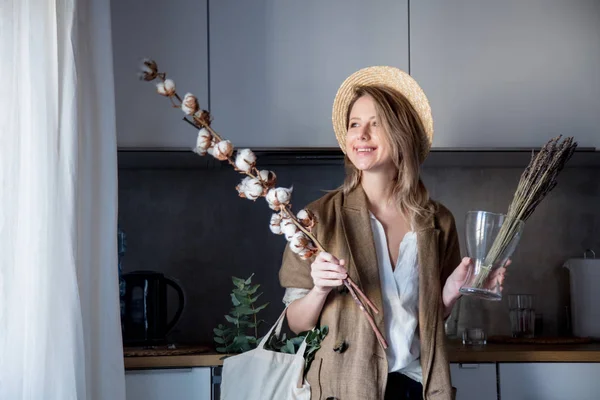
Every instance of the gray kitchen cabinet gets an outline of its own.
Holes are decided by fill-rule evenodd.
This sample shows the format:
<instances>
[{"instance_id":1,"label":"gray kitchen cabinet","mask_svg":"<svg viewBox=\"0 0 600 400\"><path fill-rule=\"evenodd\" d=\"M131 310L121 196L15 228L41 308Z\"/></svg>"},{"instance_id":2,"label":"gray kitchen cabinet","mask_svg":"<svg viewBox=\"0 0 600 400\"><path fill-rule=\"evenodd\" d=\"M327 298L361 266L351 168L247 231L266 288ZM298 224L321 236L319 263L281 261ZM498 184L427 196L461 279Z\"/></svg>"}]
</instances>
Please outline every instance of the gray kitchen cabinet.
<instances>
[{"instance_id":1,"label":"gray kitchen cabinet","mask_svg":"<svg viewBox=\"0 0 600 400\"><path fill-rule=\"evenodd\" d=\"M125 372L126 390L126 400L211 400L211 374L209 366L200 368L168 369L130 370Z\"/></svg>"},{"instance_id":2,"label":"gray kitchen cabinet","mask_svg":"<svg viewBox=\"0 0 600 400\"><path fill-rule=\"evenodd\" d=\"M499 363L500 399L521 400L598 400L600 391L600 363Z\"/></svg>"},{"instance_id":3,"label":"gray kitchen cabinet","mask_svg":"<svg viewBox=\"0 0 600 400\"><path fill-rule=\"evenodd\" d=\"M195 145L197 132L180 119L185 115L179 110L172 108L169 100L157 94L152 83L140 81L136 75L140 61L144 57L152 58L157 62L160 69L167 72L168 76L174 80L179 94L183 96L187 91L195 94L204 108L208 108L208 63L207 0L172 0L168 1L154 0L111 0L114 78L115 84L117 138L118 146L122 148L149 148L190 149Z\"/></svg>"},{"instance_id":4,"label":"gray kitchen cabinet","mask_svg":"<svg viewBox=\"0 0 600 400\"><path fill-rule=\"evenodd\" d=\"M452 384L457 390L457 400L497 400L496 367L496 363L472 363L468 364L464 363L450 363L450 369Z\"/></svg>"},{"instance_id":5,"label":"gray kitchen cabinet","mask_svg":"<svg viewBox=\"0 0 600 400\"><path fill-rule=\"evenodd\" d=\"M331 108L338 87L348 75L361 68L373 65L392 65L406 70L408 66L408 0L384 0L373 2L354 0L311 0L298 2L270 0L244 1L220 0L209 3L210 47L210 87L211 109L214 119L213 127L238 146L263 147L326 147L337 146L331 123Z\"/></svg>"},{"instance_id":6,"label":"gray kitchen cabinet","mask_svg":"<svg viewBox=\"0 0 600 400\"><path fill-rule=\"evenodd\" d=\"M411 73L427 93L432 107L435 132L433 146L446 148L507 147L538 147L557 134L574 135L580 146L600 147L600 3L596 0L466 0L438 1L414 1L410 3Z\"/></svg>"}]
</instances>

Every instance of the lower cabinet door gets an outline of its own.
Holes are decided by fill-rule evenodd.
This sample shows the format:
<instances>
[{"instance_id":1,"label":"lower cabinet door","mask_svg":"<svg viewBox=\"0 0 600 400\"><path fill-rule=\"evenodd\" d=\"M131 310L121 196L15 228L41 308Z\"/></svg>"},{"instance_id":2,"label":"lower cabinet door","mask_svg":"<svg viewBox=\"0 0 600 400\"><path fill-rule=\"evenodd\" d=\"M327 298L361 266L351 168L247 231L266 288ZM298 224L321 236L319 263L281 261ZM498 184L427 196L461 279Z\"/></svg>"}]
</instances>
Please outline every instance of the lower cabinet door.
<instances>
[{"instance_id":1,"label":"lower cabinet door","mask_svg":"<svg viewBox=\"0 0 600 400\"><path fill-rule=\"evenodd\" d=\"M497 390L496 367L496 363L451 363L450 368L452 384L457 390L457 400L497 400Z\"/></svg>"},{"instance_id":2,"label":"lower cabinet door","mask_svg":"<svg viewBox=\"0 0 600 400\"><path fill-rule=\"evenodd\" d=\"M499 363L500 397L503 400L600 400L600 363L545 363Z\"/></svg>"},{"instance_id":3,"label":"lower cabinet door","mask_svg":"<svg viewBox=\"0 0 600 400\"><path fill-rule=\"evenodd\" d=\"M211 377L210 368L206 367L200 368L172 369L130 370L125 372L126 389L126 400L211 400Z\"/></svg>"}]
</instances>

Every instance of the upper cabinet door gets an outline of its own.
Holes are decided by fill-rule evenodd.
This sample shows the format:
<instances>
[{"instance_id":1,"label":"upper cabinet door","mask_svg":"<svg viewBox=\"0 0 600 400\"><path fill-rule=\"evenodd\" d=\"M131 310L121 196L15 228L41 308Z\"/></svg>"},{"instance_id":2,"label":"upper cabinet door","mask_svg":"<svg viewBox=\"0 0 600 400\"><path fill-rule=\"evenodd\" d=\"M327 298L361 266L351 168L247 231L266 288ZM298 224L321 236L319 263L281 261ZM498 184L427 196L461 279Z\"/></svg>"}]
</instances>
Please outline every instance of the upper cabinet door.
<instances>
[{"instance_id":1,"label":"upper cabinet door","mask_svg":"<svg viewBox=\"0 0 600 400\"><path fill-rule=\"evenodd\" d=\"M237 146L260 148L287 147L328 147L337 146L331 123L332 104L338 87L348 75L361 68L374 65L391 65L406 70L408 66L408 1L386 0L371 2L355 0L319 0L297 1L262 0L248 1L220 0L209 3L210 105L214 119L213 127Z\"/></svg>"},{"instance_id":2,"label":"upper cabinet door","mask_svg":"<svg viewBox=\"0 0 600 400\"><path fill-rule=\"evenodd\" d=\"M550 138L559 134L574 136L580 146L600 147L600 3L596 0L467 0L439 1L414 1L410 3L411 73L428 94L434 117L434 147L539 147Z\"/></svg>"},{"instance_id":3,"label":"upper cabinet door","mask_svg":"<svg viewBox=\"0 0 600 400\"><path fill-rule=\"evenodd\" d=\"M111 0L116 106L118 147L155 148L180 148L191 149L195 146L197 132L182 120L184 113L172 107L168 99L156 93L154 84L141 81L136 76L141 58L146 57L154 59L158 64L160 70L165 71L175 82L178 93L182 96L187 92L192 92L197 96L203 108L208 108L207 7L207 0Z\"/></svg>"}]
</instances>

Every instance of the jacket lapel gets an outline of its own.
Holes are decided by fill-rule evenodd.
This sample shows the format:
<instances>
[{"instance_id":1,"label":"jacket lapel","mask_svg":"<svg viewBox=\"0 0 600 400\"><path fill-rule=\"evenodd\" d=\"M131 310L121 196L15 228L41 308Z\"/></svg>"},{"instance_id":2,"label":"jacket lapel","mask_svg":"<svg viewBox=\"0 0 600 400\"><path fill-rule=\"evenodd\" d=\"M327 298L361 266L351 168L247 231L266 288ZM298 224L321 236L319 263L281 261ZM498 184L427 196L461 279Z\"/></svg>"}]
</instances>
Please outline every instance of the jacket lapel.
<instances>
[{"instance_id":1,"label":"jacket lapel","mask_svg":"<svg viewBox=\"0 0 600 400\"><path fill-rule=\"evenodd\" d=\"M421 344L421 363L423 370L423 383L425 387L428 380L432 365L436 345L435 341L437 329L438 316L441 300L441 291L439 279L439 237L440 231L435 227L434 216L420 221L417 235L418 245L419 275L419 325Z\"/></svg>"},{"instance_id":2,"label":"jacket lapel","mask_svg":"<svg viewBox=\"0 0 600 400\"><path fill-rule=\"evenodd\" d=\"M378 314L371 313L378 328L385 335L385 330L383 316L383 307L378 264L366 197L363 190L360 186L345 197L342 209L342 217L343 229L351 256L349 268L349 273L378 310Z\"/></svg>"}]
</instances>

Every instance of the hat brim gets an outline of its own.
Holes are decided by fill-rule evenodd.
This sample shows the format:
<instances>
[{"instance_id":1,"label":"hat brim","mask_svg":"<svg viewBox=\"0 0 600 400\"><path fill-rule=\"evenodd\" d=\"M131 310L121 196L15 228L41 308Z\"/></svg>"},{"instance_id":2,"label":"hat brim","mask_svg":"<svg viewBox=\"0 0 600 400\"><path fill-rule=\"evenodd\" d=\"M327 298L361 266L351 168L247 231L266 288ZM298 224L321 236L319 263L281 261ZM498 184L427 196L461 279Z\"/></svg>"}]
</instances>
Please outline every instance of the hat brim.
<instances>
[{"instance_id":1,"label":"hat brim","mask_svg":"<svg viewBox=\"0 0 600 400\"><path fill-rule=\"evenodd\" d=\"M409 75L403 71L397 68L386 66L374 66L362 69L354 73L345 80L338 90L333 104L332 117L333 128L339 145L343 152L346 152L345 140L347 131L346 123L348 108L354 96L355 88L359 86L378 85L385 85L398 91L406 97L418 114L424 127L426 136L423 140L423 152L422 157L424 160L431 148L433 136L433 122L430 105L423 91L416 81Z\"/></svg>"}]
</instances>

